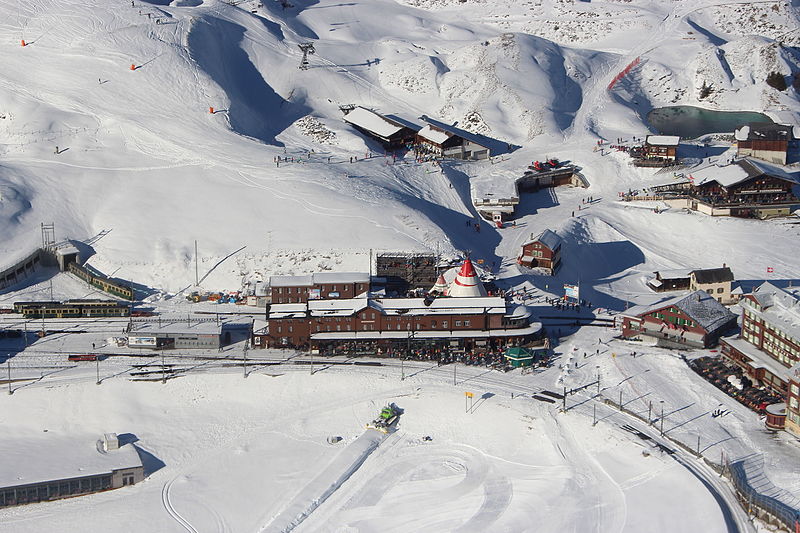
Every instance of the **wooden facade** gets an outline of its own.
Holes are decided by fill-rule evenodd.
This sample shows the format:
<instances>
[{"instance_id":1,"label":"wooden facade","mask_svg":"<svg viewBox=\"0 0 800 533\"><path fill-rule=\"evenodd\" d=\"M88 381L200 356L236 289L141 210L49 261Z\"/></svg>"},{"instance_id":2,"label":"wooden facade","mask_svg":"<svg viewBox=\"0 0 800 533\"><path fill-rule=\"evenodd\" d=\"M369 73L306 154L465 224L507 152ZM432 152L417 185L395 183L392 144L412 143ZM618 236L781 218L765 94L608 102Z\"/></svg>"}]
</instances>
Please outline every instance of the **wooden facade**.
<instances>
[{"instance_id":1,"label":"wooden facade","mask_svg":"<svg viewBox=\"0 0 800 533\"><path fill-rule=\"evenodd\" d=\"M736 316L725 308L711 296L698 290L688 296L675 298L646 308L633 308L623 313L621 326L623 336L629 338L640 338L647 337L657 340L660 345L685 345L703 348L714 346L723 332L736 325ZM707 319L712 315L717 316L712 321Z\"/></svg>"},{"instance_id":2,"label":"wooden facade","mask_svg":"<svg viewBox=\"0 0 800 533\"><path fill-rule=\"evenodd\" d=\"M312 275L302 276L274 276L270 278L270 289L271 303L279 304L288 303L301 303L316 299L349 299L365 293L370 290L370 276L366 273L317 273Z\"/></svg>"},{"instance_id":3,"label":"wooden facade","mask_svg":"<svg viewBox=\"0 0 800 533\"><path fill-rule=\"evenodd\" d=\"M773 163L786 165L790 145L795 141L792 126L768 123L751 123L736 131L735 135L737 143L737 156L742 157L753 157Z\"/></svg>"},{"instance_id":4,"label":"wooden facade","mask_svg":"<svg viewBox=\"0 0 800 533\"><path fill-rule=\"evenodd\" d=\"M269 314L267 329L253 334L253 345L258 348L279 348L316 349L326 345L351 342L404 342L412 337L418 342L452 341L462 345L466 342L486 341L492 338L502 338L512 343L536 338L541 329L541 324L530 322L530 316L508 313L504 299L497 297L482 298L443 298L444 302L474 300L477 305L460 308L431 310L423 299L407 299L375 301L366 299L356 299L340 306L330 305L329 301L309 302L303 311L299 304L285 306L273 305ZM401 309L388 310L383 307L396 301L413 302L413 308L406 313Z\"/></svg>"},{"instance_id":5,"label":"wooden facade","mask_svg":"<svg viewBox=\"0 0 800 533\"><path fill-rule=\"evenodd\" d=\"M561 240L556 234L549 230L545 230L545 232L523 244L520 255L517 260L520 265L530 268L540 268L545 269L551 276L561 267Z\"/></svg>"},{"instance_id":6,"label":"wooden facade","mask_svg":"<svg viewBox=\"0 0 800 533\"><path fill-rule=\"evenodd\" d=\"M663 136L647 135L642 151L642 158L650 160L659 160L671 162L675 161L677 157L677 150L679 143L679 137L673 136Z\"/></svg>"}]
</instances>

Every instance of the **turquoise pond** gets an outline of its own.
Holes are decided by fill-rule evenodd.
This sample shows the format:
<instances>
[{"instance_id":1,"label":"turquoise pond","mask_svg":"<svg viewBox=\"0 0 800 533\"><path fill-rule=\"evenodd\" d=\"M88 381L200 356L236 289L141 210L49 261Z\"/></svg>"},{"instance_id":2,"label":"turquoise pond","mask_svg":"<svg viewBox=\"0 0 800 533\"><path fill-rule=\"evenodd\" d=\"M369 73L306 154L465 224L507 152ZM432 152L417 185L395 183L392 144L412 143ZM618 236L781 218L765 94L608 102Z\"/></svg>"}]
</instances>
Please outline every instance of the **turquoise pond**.
<instances>
[{"instance_id":1,"label":"turquoise pond","mask_svg":"<svg viewBox=\"0 0 800 533\"><path fill-rule=\"evenodd\" d=\"M693 139L705 134L714 133L731 133L737 128L750 122L773 122L769 117L761 113L745 111L739 112L715 111L692 106L670 106L652 109L647 115L646 120L649 125L660 134L667 135L676 135L686 139Z\"/></svg>"}]
</instances>

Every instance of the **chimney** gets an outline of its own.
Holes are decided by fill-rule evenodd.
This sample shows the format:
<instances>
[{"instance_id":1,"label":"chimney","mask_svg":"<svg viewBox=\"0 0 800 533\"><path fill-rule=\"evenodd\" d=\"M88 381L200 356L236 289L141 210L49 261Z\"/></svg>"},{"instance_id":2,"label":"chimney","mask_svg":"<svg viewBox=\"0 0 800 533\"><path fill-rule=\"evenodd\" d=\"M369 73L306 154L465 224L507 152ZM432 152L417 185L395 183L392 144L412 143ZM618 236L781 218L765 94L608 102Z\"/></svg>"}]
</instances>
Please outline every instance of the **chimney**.
<instances>
[{"instance_id":1,"label":"chimney","mask_svg":"<svg viewBox=\"0 0 800 533\"><path fill-rule=\"evenodd\" d=\"M103 437L103 446L106 451L116 450L119 449L119 441L118 437L116 433L106 433Z\"/></svg>"}]
</instances>

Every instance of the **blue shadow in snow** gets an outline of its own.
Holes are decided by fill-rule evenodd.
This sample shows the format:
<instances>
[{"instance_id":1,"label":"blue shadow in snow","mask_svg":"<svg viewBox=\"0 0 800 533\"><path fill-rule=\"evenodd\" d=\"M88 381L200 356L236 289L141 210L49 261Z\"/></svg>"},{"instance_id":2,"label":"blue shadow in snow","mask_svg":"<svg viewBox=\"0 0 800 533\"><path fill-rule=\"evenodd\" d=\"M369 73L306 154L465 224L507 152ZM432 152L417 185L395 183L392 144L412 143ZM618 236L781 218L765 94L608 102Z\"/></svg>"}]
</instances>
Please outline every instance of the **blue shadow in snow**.
<instances>
[{"instance_id":1,"label":"blue shadow in snow","mask_svg":"<svg viewBox=\"0 0 800 533\"><path fill-rule=\"evenodd\" d=\"M295 121L310 111L305 105L287 101L273 90L260 73L241 46L246 31L242 26L216 18L206 18L193 26L188 38L188 45L191 55L196 62L226 93L230 100L228 113L232 129L240 134L248 136L269 144L284 146L274 138Z\"/></svg>"}]
</instances>

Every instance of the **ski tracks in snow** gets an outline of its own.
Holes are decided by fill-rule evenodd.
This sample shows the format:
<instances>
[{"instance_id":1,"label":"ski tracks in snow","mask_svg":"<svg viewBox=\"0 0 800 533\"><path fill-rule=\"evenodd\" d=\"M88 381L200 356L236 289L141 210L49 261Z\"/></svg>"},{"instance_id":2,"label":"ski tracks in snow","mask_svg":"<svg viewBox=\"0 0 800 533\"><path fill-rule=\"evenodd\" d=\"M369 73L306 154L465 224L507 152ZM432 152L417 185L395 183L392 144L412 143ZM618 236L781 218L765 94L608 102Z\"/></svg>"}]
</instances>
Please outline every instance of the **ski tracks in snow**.
<instances>
[{"instance_id":1,"label":"ski tracks in snow","mask_svg":"<svg viewBox=\"0 0 800 533\"><path fill-rule=\"evenodd\" d=\"M199 533L197 529L192 526L182 515L175 510L170 497L171 488L174 483L180 476L176 476L176 477L166 482L162 488L162 504L169 515L185 530L190 533Z\"/></svg>"}]
</instances>

